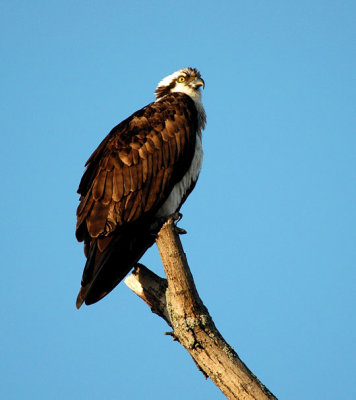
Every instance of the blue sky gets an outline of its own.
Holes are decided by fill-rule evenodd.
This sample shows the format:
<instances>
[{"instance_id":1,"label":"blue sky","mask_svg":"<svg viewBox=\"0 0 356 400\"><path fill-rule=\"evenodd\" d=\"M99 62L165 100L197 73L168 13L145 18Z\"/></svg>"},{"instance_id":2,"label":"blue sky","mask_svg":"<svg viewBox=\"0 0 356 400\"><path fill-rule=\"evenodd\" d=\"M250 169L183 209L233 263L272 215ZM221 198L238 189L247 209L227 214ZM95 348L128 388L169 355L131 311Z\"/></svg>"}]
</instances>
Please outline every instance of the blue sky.
<instances>
[{"instance_id":1,"label":"blue sky","mask_svg":"<svg viewBox=\"0 0 356 400\"><path fill-rule=\"evenodd\" d=\"M199 292L220 331L254 373L281 399L355 399L354 383L356 350L355 335L355 166L355 3L350 1L231 1L211 2L127 1L0 1L1 147L2 178L0 202L2 211L1 260L0 398L8 399L36 398L45 399L225 399L209 380L205 381L186 352L163 334L169 327L123 284L95 306L74 309L84 261L82 247L74 238L75 210L79 200L76 191L87 158L111 128L134 111L152 101L157 81L185 65L199 68L205 81L204 102L209 120L204 135L205 158L199 183L184 207L181 224L189 233L182 239ZM163 274L157 250L153 247L141 260L158 274Z\"/></svg>"}]
</instances>

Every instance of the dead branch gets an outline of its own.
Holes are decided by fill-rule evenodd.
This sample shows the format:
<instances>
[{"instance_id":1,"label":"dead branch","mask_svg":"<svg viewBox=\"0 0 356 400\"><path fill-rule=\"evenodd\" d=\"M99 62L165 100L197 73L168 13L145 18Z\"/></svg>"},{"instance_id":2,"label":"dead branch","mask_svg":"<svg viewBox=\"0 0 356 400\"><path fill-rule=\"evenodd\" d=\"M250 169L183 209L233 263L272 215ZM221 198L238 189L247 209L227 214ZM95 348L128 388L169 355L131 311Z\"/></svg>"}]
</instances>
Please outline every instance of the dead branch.
<instances>
[{"instance_id":1,"label":"dead branch","mask_svg":"<svg viewBox=\"0 0 356 400\"><path fill-rule=\"evenodd\" d=\"M187 350L202 373L206 377L210 377L229 400L264 400L276 398L257 378L240 359L232 347L228 345L216 328L213 321L198 294L187 261L173 218L170 218L162 228L156 240L167 278L167 280L161 278L142 265L138 265L133 274L126 278L125 283L140 297L148 304L152 311L166 320L173 330L170 334Z\"/></svg>"}]
</instances>

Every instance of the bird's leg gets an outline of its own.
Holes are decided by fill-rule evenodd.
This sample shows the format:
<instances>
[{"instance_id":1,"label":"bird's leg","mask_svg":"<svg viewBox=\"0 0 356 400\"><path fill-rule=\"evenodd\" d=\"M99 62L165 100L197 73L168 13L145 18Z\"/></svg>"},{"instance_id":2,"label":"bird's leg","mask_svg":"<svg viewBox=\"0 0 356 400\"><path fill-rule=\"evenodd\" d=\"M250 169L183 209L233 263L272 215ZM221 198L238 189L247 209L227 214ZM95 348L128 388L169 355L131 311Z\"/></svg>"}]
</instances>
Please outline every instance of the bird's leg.
<instances>
[{"instance_id":1,"label":"bird's leg","mask_svg":"<svg viewBox=\"0 0 356 400\"><path fill-rule=\"evenodd\" d=\"M166 219L172 218L175 222L176 223L177 223L181 220L183 216L182 213L178 212L176 212L172 214Z\"/></svg>"},{"instance_id":2,"label":"bird's leg","mask_svg":"<svg viewBox=\"0 0 356 400\"><path fill-rule=\"evenodd\" d=\"M179 235L186 234L187 234L187 231L185 229L181 228L178 227L177 224L182 218L183 217L182 213L178 212L174 213L175 214L170 215L168 219L171 218L174 220L174 226L176 233L181 234Z\"/></svg>"},{"instance_id":3,"label":"bird's leg","mask_svg":"<svg viewBox=\"0 0 356 400\"><path fill-rule=\"evenodd\" d=\"M174 223L174 228L177 234L186 234L187 232L186 230L178 227L177 224L182 218L184 216L179 212L177 212L172 214L167 217L160 217L156 218L154 222L150 225L150 235L151 235L156 239L161 228L170 218L173 219Z\"/></svg>"}]
</instances>

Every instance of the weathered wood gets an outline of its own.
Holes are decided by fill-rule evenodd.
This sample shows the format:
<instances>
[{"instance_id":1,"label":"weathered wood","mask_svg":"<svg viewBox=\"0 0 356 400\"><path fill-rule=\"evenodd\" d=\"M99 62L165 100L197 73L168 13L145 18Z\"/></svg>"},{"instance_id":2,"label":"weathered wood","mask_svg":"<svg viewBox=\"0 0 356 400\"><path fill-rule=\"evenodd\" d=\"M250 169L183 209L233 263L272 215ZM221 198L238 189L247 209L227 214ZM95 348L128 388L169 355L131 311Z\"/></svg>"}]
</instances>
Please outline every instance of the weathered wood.
<instances>
[{"instance_id":1,"label":"weathered wood","mask_svg":"<svg viewBox=\"0 0 356 400\"><path fill-rule=\"evenodd\" d=\"M130 277L125 280L129 287L151 307L152 311L164 318L173 329L172 336L181 343L191 356L205 377L210 377L229 400L264 400L276 398L257 378L240 359L232 347L228 345L216 328L212 319L197 292L178 233L177 233L173 218L170 218L160 231L156 241L167 277L167 281L157 276L143 266L139 266Z\"/></svg>"},{"instance_id":2,"label":"weathered wood","mask_svg":"<svg viewBox=\"0 0 356 400\"><path fill-rule=\"evenodd\" d=\"M133 272L125 280L125 284L136 294L145 301L152 311L164 319L165 319L168 324L171 325L170 319L166 307L166 291L168 287L167 280L160 277L154 273L142 264L137 264Z\"/></svg>"}]
</instances>

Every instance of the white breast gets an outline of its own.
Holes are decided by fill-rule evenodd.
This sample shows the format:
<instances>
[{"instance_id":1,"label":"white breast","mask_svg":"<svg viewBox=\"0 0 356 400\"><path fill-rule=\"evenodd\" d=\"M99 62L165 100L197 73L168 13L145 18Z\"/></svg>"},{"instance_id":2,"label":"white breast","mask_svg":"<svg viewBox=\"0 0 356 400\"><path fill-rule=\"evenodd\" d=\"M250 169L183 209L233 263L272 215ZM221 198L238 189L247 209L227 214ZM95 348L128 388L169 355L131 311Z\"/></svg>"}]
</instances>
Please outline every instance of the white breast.
<instances>
[{"instance_id":1,"label":"white breast","mask_svg":"<svg viewBox=\"0 0 356 400\"><path fill-rule=\"evenodd\" d=\"M165 202L158 211L156 215L158 217L167 217L172 214L176 212L181 204L183 198L193 183L197 181L201 168L203 156L203 152L201 139L201 135L202 134L198 133L196 138L195 151L191 165L187 172L184 176L181 181L176 184L173 189L169 196Z\"/></svg>"}]
</instances>

